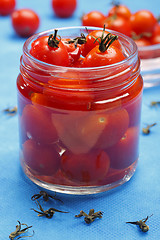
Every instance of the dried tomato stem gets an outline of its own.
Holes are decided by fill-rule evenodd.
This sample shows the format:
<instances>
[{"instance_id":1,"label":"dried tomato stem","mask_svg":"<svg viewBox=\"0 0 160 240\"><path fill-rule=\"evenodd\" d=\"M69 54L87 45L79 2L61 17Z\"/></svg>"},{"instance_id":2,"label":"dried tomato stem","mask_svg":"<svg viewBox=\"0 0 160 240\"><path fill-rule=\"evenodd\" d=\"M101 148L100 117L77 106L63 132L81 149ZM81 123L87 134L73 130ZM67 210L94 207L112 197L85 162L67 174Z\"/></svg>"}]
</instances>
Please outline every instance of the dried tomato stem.
<instances>
[{"instance_id":1,"label":"dried tomato stem","mask_svg":"<svg viewBox=\"0 0 160 240\"><path fill-rule=\"evenodd\" d=\"M49 35L48 40L48 44L50 47L59 48L59 46L58 46L61 39L62 38L58 35L57 34L58 30L56 28L54 31L54 35L52 34ZM56 38L59 37L59 39Z\"/></svg>"},{"instance_id":2,"label":"dried tomato stem","mask_svg":"<svg viewBox=\"0 0 160 240\"><path fill-rule=\"evenodd\" d=\"M71 44L69 43L74 43L75 47L76 48L77 48L77 44L80 44L81 45L86 43L86 38L84 34L82 32L80 37L77 37L66 42L66 43Z\"/></svg>"}]
</instances>

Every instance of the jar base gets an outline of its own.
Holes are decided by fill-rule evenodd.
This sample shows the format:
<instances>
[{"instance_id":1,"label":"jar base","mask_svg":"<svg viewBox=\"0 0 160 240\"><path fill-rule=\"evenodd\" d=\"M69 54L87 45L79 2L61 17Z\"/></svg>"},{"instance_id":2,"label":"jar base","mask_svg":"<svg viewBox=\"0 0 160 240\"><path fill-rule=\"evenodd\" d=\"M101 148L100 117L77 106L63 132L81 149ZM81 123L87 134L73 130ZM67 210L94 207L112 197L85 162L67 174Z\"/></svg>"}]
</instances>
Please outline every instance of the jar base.
<instances>
[{"instance_id":1,"label":"jar base","mask_svg":"<svg viewBox=\"0 0 160 240\"><path fill-rule=\"evenodd\" d=\"M27 169L23 169L26 176L34 183L38 186L46 190L48 190L52 192L56 192L65 194L80 195L85 195L101 193L112 189L117 187L129 181L134 174L135 171L137 166L137 161L135 161L125 172L127 173L125 174L124 174L123 178L115 182L111 183L101 186L82 186L78 187L72 186L58 185L45 182L40 180L31 174Z\"/></svg>"}]
</instances>

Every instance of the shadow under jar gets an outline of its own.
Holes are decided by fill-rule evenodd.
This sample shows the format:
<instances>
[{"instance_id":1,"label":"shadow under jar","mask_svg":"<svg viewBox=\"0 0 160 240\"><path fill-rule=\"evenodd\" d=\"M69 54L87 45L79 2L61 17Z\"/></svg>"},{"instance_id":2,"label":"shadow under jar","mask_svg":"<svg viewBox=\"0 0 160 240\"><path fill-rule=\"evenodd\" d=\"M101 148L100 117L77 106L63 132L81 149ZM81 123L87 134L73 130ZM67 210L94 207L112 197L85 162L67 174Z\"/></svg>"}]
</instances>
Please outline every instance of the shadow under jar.
<instances>
[{"instance_id":1,"label":"shadow under jar","mask_svg":"<svg viewBox=\"0 0 160 240\"><path fill-rule=\"evenodd\" d=\"M31 43L36 39L42 36L51 34L54 30L50 30L34 35L25 42L23 49L23 54L21 58L20 73L17 79L18 97L19 124L20 144L20 159L22 167L26 175L36 184L48 190L71 194L91 194L106 191L116 187L124 183L130 179L134 173L136 168L139 154L139 130L141 110L141 103L143 82L140 73L139 62L136 45L131 39L119 33L111 31L118 36L126 56L125 60L111 65L101 67L87 68L65 67L52 65L38 60L30 55ZM66 38L73 38L78 36L82 33L87 34L85 27L58 28L59 35ZM88 27L88 31L99 29Z\"/></svg>"}]
</instances>

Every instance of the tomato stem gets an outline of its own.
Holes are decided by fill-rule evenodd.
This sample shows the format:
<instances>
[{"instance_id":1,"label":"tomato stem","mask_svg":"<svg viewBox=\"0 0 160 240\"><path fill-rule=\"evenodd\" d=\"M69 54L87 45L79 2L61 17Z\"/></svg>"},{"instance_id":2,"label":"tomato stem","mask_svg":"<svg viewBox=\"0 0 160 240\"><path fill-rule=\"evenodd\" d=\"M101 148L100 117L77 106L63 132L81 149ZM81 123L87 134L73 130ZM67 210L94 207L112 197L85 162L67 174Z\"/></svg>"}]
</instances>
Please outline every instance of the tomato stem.
<instances>
[{"instance_id":1,"label":"tomato stem","mask_svg":"<svg viewBox=\"0 0 160 240\"><path fill-rule=\"evenodd\" d=\"M77 48L77 44L80 44L81 45L86 43L86 38L84 34L82 32L80 37L77 37L66 42L67 44L74 43L75 47L76 48Z\"/></svg>"},{"instance_id":2,"label":"tomato stem","mask_svg":"<svg viewBox=\"0 0 160 240\"><path fill-rule=\"evenodd\" d=\"M54 31L54 35L52 34L49 35L48 40L48 45L51 47L55 48L59 48L59 45L58 47L60 40L61 42L61 37L59 35L57 35L58 29L55 29ZM57 36L60 38L58 39L57 40Z\"/></svg>"},{"instance_id":3,"label":"tomato stem","mask_svg":"<svg viewBox=\"0 0 160 240\"><path fill-rule=\"evenodd\" d=\"M118 36L117 35L113 35L110 33L109 33L104 37L105 30L105 26L104 24L103 33L102 31L102 36L97 38L96 38L92 36L95 40L95 42L98 41L99 45L99 49L101 52L105 52L114 41L118 39ZM100 40L100 41L98 40L99 38Z\"/></svg>"}]
</instances>

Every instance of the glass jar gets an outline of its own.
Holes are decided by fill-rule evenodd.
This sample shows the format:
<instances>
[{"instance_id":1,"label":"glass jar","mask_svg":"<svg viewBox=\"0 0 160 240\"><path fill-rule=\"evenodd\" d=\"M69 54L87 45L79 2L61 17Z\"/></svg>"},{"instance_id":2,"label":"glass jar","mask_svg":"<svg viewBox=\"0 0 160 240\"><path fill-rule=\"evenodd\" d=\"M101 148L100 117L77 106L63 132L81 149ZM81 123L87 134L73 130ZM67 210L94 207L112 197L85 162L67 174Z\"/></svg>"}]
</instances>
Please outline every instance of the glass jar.
<instances>
[{"instance_id":1,"label":"glass jar","mask_svg":"<svg viewBox=\"0 0 160 240\"><path fill-rule=\"evenodd\" d=\"M36 184L48 190L72 194L91 194L105 191L116 187L124 183L130 179L134 173L136 168L139 154L139 130L141 110L141 103L143 83L140 73L140 67L136 44L129 38L119 33L111 31L118 36L126 55L126 59L120 62L110 65L101 67L89 68L65 67L52 65L38 60L30 55L31 43L36 39L42 36L51 34L54 30L50 30L34 35L25 42L23 49L23 54L21 58L20 73L17 79L20 144L20 159L22 167L26 175ZM87 34L85 27L58 28L58 34L65 38L68 37L73 38L78 36L82 33ZM88 31L99 29L88 27Z\"/></svg>"},{"instance_id":2,"label":"glass jar","mask_svg":"<svg viewBox=\"0 0 160 240\"><path fill-rule=\"evenodd\" d=\"M138 47L138 51L140 59L141 59L141 73L143 77L144 84L144 88L148 88L153 87L160 85L160 44L156 44L154 45Z\"/></svg>"}]
</instances>

